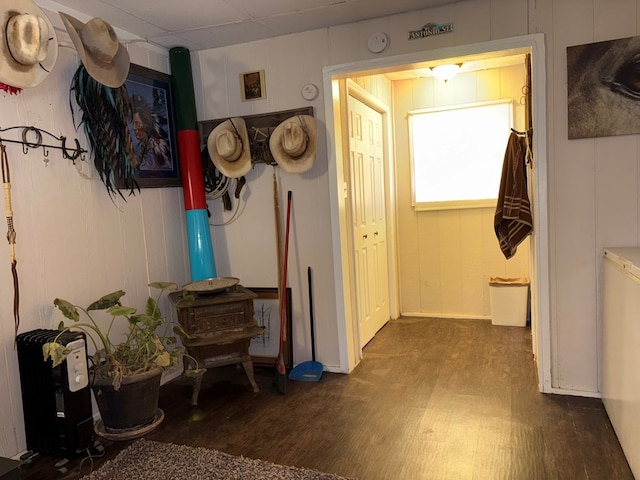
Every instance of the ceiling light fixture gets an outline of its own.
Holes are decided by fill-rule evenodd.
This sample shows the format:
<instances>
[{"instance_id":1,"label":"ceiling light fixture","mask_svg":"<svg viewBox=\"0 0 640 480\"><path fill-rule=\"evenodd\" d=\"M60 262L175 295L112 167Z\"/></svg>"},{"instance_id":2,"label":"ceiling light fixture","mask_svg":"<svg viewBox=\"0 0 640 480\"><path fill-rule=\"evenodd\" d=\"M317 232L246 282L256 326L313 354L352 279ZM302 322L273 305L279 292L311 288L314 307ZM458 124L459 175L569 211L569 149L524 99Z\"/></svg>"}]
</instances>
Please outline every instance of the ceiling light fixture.
<instances>
[{"instance_id":1,"label":"ceiling light fixture","mask_svg":"<svg viewBox=\"0 0 640 480\"><path fill-rule=\"evenodd\" d=\"M432 74L437 78L445 82L453 78L459 71L462 65L463 64L446 64L442 65L431 67Z\"/></svg>"}]
</instances>

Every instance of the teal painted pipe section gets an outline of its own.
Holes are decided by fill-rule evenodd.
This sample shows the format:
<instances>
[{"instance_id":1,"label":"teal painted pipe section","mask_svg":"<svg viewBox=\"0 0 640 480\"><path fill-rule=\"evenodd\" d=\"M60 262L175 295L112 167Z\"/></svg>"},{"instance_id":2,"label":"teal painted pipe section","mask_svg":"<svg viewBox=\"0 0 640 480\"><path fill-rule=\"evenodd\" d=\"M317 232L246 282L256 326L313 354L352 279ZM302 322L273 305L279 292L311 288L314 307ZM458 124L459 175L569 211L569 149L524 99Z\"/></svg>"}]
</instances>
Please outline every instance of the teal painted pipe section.
<instances>
[{"instance_id":1,"label":"teal painted pipe section","mask_svg":"<svg viewBox=\"0 0 640 480\"><path fill-rule=\"evenodd\" d=\"M195 281L217 277L217 274L211 241L208 219L208 214L206 209L200 209L196 210L186 210L186 217L187 235L189 244L191 281Z\"/></svg>"}]
</instances>

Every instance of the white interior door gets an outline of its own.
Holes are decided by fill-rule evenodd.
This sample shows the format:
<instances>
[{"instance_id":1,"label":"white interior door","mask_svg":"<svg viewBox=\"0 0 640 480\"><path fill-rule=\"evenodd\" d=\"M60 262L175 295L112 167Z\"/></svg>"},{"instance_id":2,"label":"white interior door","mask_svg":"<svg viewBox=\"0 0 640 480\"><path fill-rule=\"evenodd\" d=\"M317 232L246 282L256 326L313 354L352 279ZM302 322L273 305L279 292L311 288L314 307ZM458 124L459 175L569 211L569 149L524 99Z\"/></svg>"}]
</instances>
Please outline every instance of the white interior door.
<instances>
[{"instance_id":1,"label":"white interior door","mask_svg":"<svg viewBox=\"0 0 640 480\"><path fill-rule=\"evenodd\" d=\"M359 328L359 342L361 348L369 342L377 332L390 319L388 276L384 175L384 143L382 123L382 115L356 98L348 96L350 179L356 296Z\"/></svg>"}]
</instances>

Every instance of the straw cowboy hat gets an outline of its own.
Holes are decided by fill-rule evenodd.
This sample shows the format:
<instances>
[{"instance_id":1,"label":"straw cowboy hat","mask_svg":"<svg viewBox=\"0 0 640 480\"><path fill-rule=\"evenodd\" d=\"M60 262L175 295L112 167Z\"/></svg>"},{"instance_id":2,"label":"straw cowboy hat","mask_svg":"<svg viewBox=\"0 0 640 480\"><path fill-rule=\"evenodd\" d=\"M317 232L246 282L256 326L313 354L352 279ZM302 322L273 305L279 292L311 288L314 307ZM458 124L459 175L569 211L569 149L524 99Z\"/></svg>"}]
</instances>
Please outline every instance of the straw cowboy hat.
<instances>
[{"instance_id":1,"label":"straw cowboy hat","mask_svg":"<svg viewBox=\"0 0 640 480\"><path fill-rule=\"evenodd\" d=\"M315 160L317 144L317 127L314 117L307 115L299 115L289 118L280 123L274 130L270 136L269 145L272 155L278 164L286 171L292 173L303 173L311 169Z\"/></svg>"},{"instance_id":2,"label":"straw cowboy hat","mask_svg":"<svg viewBox=\"0 0 640 480\"><path fill-rule=\"evenodd\" d=\"M213 163L222 174L230 178L238 178L243 176L248 173L251 167L251 157L249 140L245 122L243 118L239 117L235 117L226 121L215 127L208 137L207 144L209 154Z\"/></svg>"},{"instance_id":3,"label":"straw cowboy hat","mask_svg":"<svg viewBox=\"0 0 640 480\"><path fill-rule=\"evenodd\" d=\"M112 26L98 16L90 20L86 24L67 14L60 12L63 23L78 53L79 57L90 76L100 83L109 87L117 88L123 85L128 75L130 66L130 59L127 50L120 42Z\"/></svg>"},{"instance_id":4,"label":"straw cowboy hat","mask_svg":"<svg viewBox=\"0 0 640 480\"><path fill-rule=\"evenodd\" d=\"M0 82L13 87L24 88L34 87L45 79L55 64L58 52L58 45L53 25L43 11L31 0L2 0L0 10L0 26L2 34L5 38L0 43Z\"/></svg>"}]
</instances>

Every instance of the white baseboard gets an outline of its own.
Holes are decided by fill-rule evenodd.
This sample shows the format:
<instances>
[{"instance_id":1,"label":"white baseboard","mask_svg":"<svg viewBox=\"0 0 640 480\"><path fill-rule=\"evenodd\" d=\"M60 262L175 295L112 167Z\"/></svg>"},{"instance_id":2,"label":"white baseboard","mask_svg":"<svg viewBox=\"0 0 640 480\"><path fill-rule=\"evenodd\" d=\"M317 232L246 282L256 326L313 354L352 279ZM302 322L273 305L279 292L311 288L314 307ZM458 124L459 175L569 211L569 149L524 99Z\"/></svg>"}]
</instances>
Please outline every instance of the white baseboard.
<instances>
[{"instance_id":1,"label":"white baseboard","mask_svg":"<svg viewBox=\"0 0 640 480\"><path fill-rule=\"evenodd\" d=\"M405 317L435 318L454 319L461 319L484 320L491 320L491 316L481 315L450 314L448 313L435 313L413 312L402 312L400 316Z\"/></svg>"},{"instance_id":2,"label":"white baseboard","mask_svg":"<svg viewBox=\"0 0 640 480\"><path fill-rule=\"evenodd\" d=\"M548 390L541 392L544 393L548 393L560 395L571 396L577 396L591 398L602 398L602 392L596 392L580 390L572 390L568 389L556 388L553 387Z\"/></svg>"}]
</instances>

